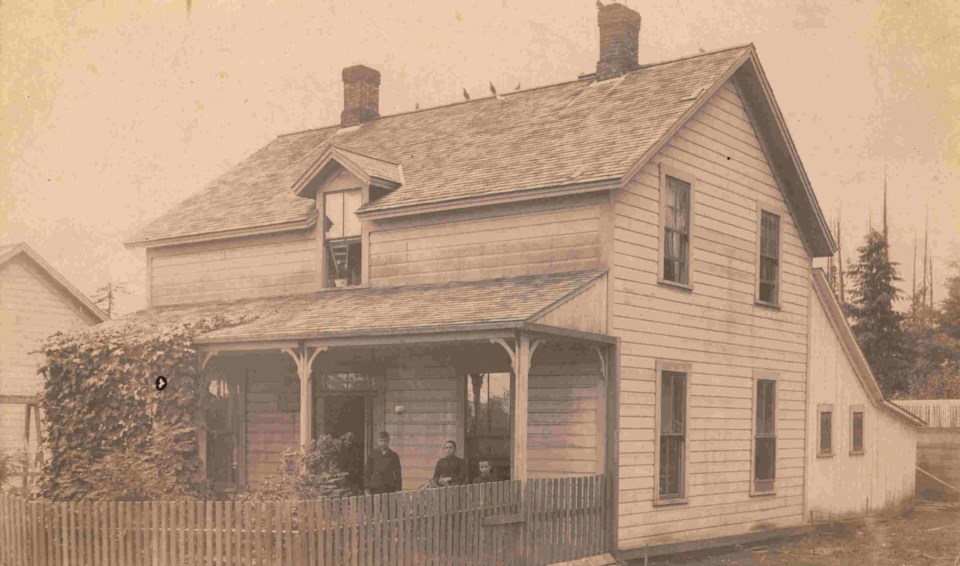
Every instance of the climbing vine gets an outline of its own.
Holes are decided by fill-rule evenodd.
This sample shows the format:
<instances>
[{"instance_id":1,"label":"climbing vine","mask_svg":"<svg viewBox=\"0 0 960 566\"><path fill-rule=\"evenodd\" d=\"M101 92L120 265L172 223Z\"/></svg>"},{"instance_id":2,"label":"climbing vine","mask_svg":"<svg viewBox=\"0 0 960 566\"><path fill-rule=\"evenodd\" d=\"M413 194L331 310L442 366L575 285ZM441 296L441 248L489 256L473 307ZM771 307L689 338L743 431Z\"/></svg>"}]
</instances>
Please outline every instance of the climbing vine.
<instances>
[{"instance_id":1,"label":"climbing vine","mask_svg":"<svg viewBox=\"0 0 960 566\"><path fill-rule=\"evenodd\" d=\"M205 389L194 342L198 335L244 321L218 316L167 325L133 321L109 323L78 334L55 334L41 348L44 359L40 372L45 380L40 405L46 420L41 442L46 456L39 483L40 496L56 500L96 499L101 500L174 499L205 496L209 491L200 458L196 434ZM155 385L161 374L167 384L161 390Z\"/></svg>"}]
</instances>

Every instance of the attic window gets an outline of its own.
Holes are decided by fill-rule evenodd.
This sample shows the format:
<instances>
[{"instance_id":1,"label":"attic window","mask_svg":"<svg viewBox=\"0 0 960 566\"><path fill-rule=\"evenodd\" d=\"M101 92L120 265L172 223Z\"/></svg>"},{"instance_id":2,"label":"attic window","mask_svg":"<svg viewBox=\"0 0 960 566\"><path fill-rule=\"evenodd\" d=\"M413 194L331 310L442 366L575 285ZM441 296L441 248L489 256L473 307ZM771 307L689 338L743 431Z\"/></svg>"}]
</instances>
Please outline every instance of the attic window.
<instances>
[{"instance_id":1,"label":"attic window","mask_svg":"<svg viewBox=\"0 0 960 566\"><path fill-rule=\"evenodd\" d=\"M362 244L360 220L355 214L361 203L361 194L359 188L343 191L324 193L324 206L325 226L324 241L326 264L325 287L340 287L358 285L362 282Z\"/></svg>"}]
</instances>

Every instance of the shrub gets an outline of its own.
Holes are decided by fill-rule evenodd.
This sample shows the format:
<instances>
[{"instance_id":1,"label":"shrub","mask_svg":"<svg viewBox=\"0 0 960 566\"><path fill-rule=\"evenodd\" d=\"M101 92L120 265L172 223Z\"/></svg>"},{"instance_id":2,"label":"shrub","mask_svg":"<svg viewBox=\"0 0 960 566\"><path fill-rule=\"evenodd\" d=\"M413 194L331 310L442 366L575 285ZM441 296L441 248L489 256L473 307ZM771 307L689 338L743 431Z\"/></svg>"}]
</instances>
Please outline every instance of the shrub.
<instances>
[{"instance_id":1,"label":"shrub","mask_svg":"<svg viewBox=\"0 0 960 566\"><path fill-rule=\"evenodd\" d=\"M244 494L243 499L268 501L281 500L314 500L322 498L357 495L363 492L358 470L351 470L350 463L356 450L362 449L354 434L348 433L339 438L324 434L314 441L309 448L302 447L285 451L282 457L277 476L261 483L254 489Z\"/></svg>"}]
</instances>

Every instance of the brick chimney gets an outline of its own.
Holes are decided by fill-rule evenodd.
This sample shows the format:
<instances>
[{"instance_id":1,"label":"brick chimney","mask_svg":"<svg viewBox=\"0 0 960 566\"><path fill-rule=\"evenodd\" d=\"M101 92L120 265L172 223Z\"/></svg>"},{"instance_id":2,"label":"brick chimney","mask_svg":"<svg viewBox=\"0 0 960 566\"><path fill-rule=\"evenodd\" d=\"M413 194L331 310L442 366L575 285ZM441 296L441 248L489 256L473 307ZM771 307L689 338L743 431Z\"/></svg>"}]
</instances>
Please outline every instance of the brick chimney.
<instances>
[{"instance_id":1,"label":"brick chimney","mask_svg":"<svg viewBox=\"0 0 960 566\"><path fill-rule=\"evenodd\" d=\"M379 118L379 95L380 75L379 71L363 65L356 65L342 69L342 77L344 88L344 108L341 114L341 127L356 126L363 122Z\"/></svg>"},{"instance_id":2,"label":"brick chimney","mask_svg":"<svg viewBox=\"0 0 960 566\"><path fill-rule=\"evenodd\" d=\"M638 61L638 37L641 24L641 18L639 14L622 4L612 3L604 5L598 2L598 22L600 33L600 58L597 63L596 76L598 81L609 79L639 68Z\"/></svg>"}]
</instances>

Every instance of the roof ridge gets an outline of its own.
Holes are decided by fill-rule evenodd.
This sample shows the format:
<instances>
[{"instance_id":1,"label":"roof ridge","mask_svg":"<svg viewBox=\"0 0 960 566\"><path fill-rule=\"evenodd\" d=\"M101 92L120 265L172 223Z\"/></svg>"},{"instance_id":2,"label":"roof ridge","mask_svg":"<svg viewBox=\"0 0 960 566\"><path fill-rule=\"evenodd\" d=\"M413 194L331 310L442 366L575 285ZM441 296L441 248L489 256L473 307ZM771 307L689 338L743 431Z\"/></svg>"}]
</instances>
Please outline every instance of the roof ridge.
<instances>
[{"instance_id":1,"label":"roof ridge","mask_svg":"<svg viewBox=\"0 0 960 566\"><path fill-rule=\"evenodd\" d=\"M332 143L328 142L328 145L336 150L345 152L381 162L382 163L399 167L401 164L386 160L340 146L336 145Z\"/></svg>"},{"instance_id":2,"label":"roof ridge","mask_svg":"<svg viewBox=\"0 0 960 566\"><path fill-rule=\"evenodd\" d=\"M595 82L595 74L590 74L571 80L514 91L497 96L488 96L467 100L456 101L434 106L395 113L378 117L376 120L390 118L429 111L460 105L464 105L498 98L505 99L509 97L545 89L559 87L580 82ZM713 55L720 53L754 47L753 42L716 50L668 60L664 60L642 65L637 69L624 74L624 77L641 71L660 66ZM334 128L341 129L338 124L329 125L276 135L280 138Z\"/></svg>"},{"instance_id":3,"label":"roof ridge","mask_svg":"<svg viewBox=\"0 0 960 566\"><path fill-rule=\"evenodd\" d=\"M747 48L754 48L753 42L749 42L749 43L733 46L713 51L705 52L669 60L664 60L640 66L638 70L643 70L659 66L686 61L718 54L730 51L741 50Z\"/></svg>"}]
</instances>

